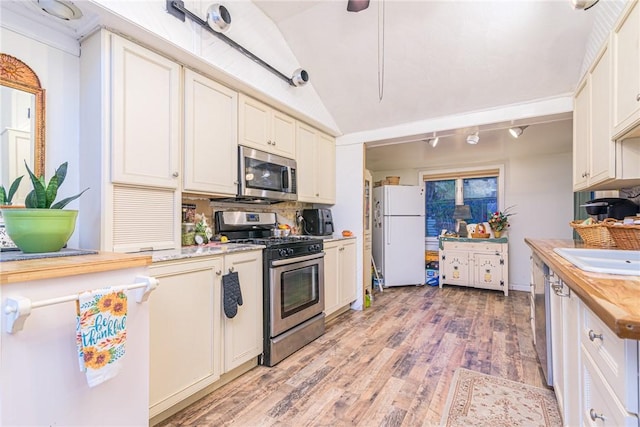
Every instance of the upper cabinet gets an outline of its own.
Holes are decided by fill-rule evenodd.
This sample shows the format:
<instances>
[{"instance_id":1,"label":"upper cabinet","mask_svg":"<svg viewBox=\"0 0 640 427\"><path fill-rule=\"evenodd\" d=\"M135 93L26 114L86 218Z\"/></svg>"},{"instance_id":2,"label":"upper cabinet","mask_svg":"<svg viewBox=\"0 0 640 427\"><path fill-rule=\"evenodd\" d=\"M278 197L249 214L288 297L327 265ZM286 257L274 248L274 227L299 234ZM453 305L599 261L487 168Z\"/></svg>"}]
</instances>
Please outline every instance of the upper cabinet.
<instances>
[{"instance_id":1,"label":"upper cabinet","mask_svg":"<svg viewBox=\"0 0 640 427\"><path fill-rule=\"evenodd\" d=\"M111 51L112 69L111 84L112 182L117 183L169 188L177 189L179 182L180 134L180 66L172 61L123 38L114 35L111 39Z\"/></svg>"},{"instance_id":2,"label":"upper cabinet","mask_svg":"<svg viewBox=\"0 0 640 427\"><path fill-rule=\"evenodd\" d=\"M205 194L235 195L237 191L237 125L238 93L186 68L184 80L184 128L184 191Z\"/></svg>"},{"instance_id":3,"label":"upper cabinet","mask_svg":"<svg viewBox=\"0 0 640 427\"><path fill-rule=\"evenodd\" d=\"M238 138L239 144L289 158L295 159L296 141L296 120L289 116L265 104L240 93L239 97Z\"/></svg>"},{"instance_id":4,"label":"upper cabinet","mask_svg":"<svg viewBox=\"0 0 640 427\"><path fill-rule=\"evenodd\" d=\"M80 171L80 181L91 188L79 201L84 217L90 219L79 224L81 247L120 252L171 249L180 247L180 202L181 98L181 67L170 60L106 30L101 30L82 40L80 106L80 158L83 159ZM152 212L153 220L145 220L140 216L145 212Z\"/></svg>"},{"instance_id":5,"label":"upper cabinet","mask_svg":"<svg viewBox=\"0 0 640 427\"><path fill-rule=\"evenodd\" d=\"M298 200L302 202L330 204L335 204L335 139L301 122L297 122L296 134L297 146L297 168Z\"/></svg>"},{"instance_id":6,"label":"upper cabinet","mask_svg":"<svg viewBox=\"0 0 640 427\"><path fill-rule=\"evenodd\" d=\"M611 123L610 119L611 93L610 89L611 67L611 56L608 42L595 60L594 64L578 88L574 100L574 127L573 150L574 155L573 184L574 191L579 191L589 187L615 178L615 144L611 138Z\"/></svg>"},{"instance_id":7,"label":"upper cabinet","mask_svg":"<svg viewBox=\"0 0 640 427\"><path fill-rule=\"evenodd\" d=\"M595 190L611 190L640 185L640 6L634 1L629 3L627 7L575 93L574 102L574 136L573 187L574 191Z\"/></svg>"},{"instance_id":8,"label":"upper cabinet","mask_svg":"<svg viewBox=\"0 0 640 427\"><path fill-rule=\"evenodd\" d=\"M640 122L640 7L636 1L632 1L619 22L614 28L612 34L612 47L614 60L613 79L613 137L617 139L624 136L636 126L635 132L631 132L631 136L640 136L640 130L636 127Z\"/></svg>"}]
</instances>

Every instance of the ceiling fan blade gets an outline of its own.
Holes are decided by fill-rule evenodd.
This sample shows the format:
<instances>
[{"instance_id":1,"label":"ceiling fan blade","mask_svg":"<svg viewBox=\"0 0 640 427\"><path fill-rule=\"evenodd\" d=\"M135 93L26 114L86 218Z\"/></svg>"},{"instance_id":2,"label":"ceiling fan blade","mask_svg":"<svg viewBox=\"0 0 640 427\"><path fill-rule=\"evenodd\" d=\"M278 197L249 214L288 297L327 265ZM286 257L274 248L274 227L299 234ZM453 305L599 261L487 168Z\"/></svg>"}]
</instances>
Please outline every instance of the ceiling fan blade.
<instances>
[{"instance_id":1,"label":"ceiling fan blade","mask_svg":"<svg viewBox=\"0 0 640 427\"><path fill-rule=\"evenodd\" d=\"M371 0L348 0L347 11L354 12L358 12L368 8L370 1Z\"/></svg>"}]
</instances>

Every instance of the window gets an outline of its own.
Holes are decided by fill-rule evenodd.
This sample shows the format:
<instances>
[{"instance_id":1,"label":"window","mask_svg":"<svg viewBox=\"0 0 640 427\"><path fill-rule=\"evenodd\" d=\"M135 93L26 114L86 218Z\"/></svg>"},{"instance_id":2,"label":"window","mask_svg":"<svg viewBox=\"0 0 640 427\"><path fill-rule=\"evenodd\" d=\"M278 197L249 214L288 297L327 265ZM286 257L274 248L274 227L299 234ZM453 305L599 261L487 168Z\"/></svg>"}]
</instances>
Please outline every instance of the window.
<instances>
[{"instance_id":1,"label":"window","mask_svg":"<svg viewBox=\"0 0 640 427\"><path fill-rule=\"evenodd\" d=\"M456 223L453 214L456 203L470 205L472 218L465 221L469 223L485 222L490 214L499 209L501 168L496 169L472 170L428 174L422 173L422 178L425 182L426 197L425 202L426 237L435 239L444 230L454 230Z\"/></svg>"}]
</instances>

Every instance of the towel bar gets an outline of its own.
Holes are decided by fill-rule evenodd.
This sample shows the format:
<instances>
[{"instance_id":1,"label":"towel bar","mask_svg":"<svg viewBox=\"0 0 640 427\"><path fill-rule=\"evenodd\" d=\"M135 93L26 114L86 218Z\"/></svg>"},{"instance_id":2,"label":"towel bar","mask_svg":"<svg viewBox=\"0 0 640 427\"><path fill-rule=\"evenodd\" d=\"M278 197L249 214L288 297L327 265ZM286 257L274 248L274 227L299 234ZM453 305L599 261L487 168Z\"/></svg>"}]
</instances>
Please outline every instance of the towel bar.
<instances>
[{"instance_id":1,"label":"towel bar","mask_svg":"<svg viewBox=\"0 0 640 427\"><path fill-rule=\"evenodd\" d=\"M32 309L43 307L60 303L78 300L79 296L78 294L33 302L28 298L20 296L8 297L5 304L4 309L6 328L6 332L12 334L23 329L24 323L26 319L30 314ZM116 286L110 287L115 291L136 290L135 300L139 303L147 301L149 294L160 284L156 278L147 276L137 276L134 284Z\"/></svg>"}]
</instances>

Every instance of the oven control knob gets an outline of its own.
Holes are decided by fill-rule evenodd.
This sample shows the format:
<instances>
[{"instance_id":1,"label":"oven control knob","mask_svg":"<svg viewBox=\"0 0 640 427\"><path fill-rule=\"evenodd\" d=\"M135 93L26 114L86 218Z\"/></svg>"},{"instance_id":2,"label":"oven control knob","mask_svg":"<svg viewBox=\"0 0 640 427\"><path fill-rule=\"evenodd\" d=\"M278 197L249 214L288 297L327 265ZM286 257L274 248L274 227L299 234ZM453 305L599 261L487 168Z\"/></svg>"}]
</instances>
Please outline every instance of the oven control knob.
<instances>
[{"instance_id":1,"label":"oven control knob","mask_svg":"<svg viewBox=\"0 0 640 427\"><path fill-rule=\"evenodd\" d=\"M279 255L285 257L283 256L287 256L287 250L285 249L279 249L278 252Z\"/></svg>"},{"instance_id":2,"label":"oven control knob","mask_svg":"<svg viewBox=\"0 0 640 427\"><path fill-rule=\"evenodd\" d=\"M294 251L294 249L292 248L288 248L287 250L287 254L289 255L293 255Z\"/></svg>"}]
</instances>

